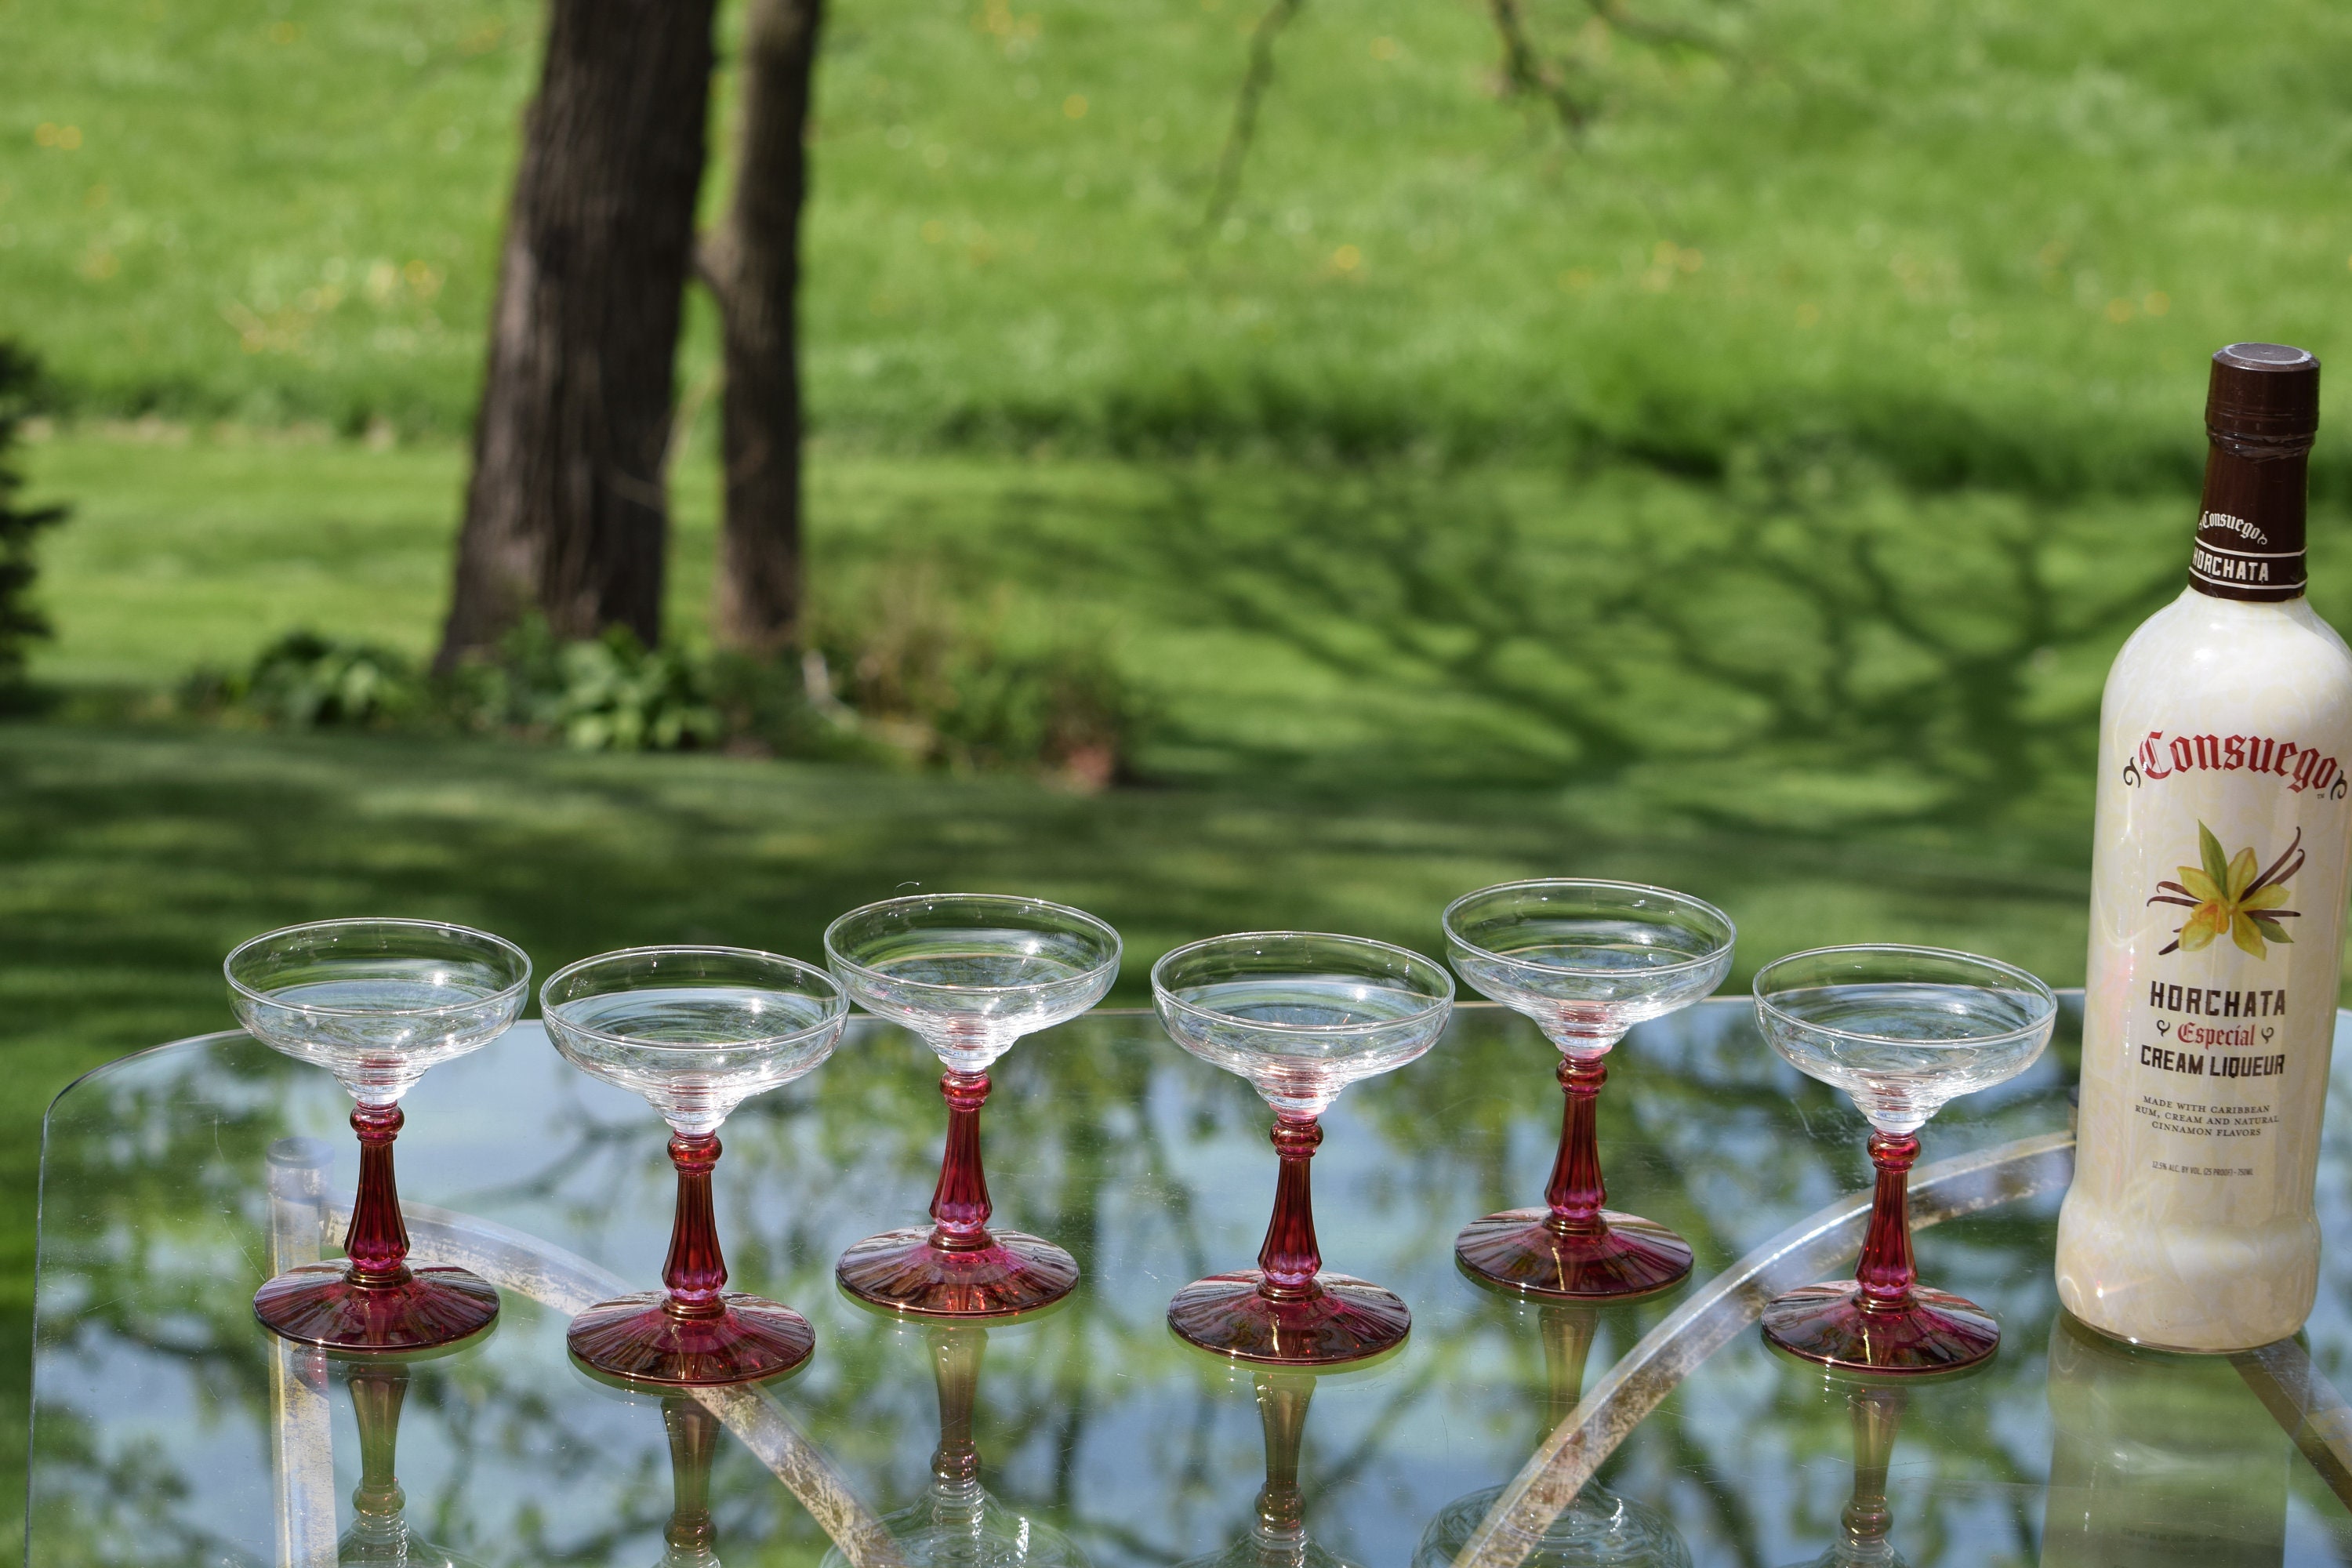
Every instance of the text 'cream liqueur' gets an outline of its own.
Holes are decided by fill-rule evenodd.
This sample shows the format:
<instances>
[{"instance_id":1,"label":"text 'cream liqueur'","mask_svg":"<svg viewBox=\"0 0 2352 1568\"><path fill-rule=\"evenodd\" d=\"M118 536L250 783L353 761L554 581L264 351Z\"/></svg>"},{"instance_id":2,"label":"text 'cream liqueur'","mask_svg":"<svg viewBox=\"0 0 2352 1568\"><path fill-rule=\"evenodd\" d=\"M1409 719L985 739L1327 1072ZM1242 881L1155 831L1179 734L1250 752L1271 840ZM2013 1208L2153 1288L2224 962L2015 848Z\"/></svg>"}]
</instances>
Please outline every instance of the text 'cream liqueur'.
<instances>
[{"instance_id":1,"label":"text 'cream liqueur'","mask_svg":"<svg viewBox=\"0 0 2352 1568\"><path fill-rule=\"evenodd\" d=\"M2347 859L2352 857L2352 653L2304 598L2305 468L2316 426L2318 363L2303 350L2242 343L2215 355L2207 415L2211 447L2188 589L2136 631L2112 666L2103 700L2076 1173L2061 1214L2055 1271L2063 1305L2093 1328L2135 1342L2203 1352L2250 1349L2295 1333L2314 1303L2320 1251L2313 1194L2337 994Z\"/></svg>"}]
</instances>

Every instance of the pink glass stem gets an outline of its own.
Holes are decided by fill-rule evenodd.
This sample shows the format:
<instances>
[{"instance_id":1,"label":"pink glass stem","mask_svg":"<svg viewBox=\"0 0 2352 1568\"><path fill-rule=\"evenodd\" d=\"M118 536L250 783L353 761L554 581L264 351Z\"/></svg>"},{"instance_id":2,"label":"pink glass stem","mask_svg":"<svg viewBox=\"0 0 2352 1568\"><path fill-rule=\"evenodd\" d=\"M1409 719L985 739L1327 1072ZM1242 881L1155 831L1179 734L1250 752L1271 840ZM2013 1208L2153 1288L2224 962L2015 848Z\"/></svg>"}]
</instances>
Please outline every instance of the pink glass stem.
<instances>
[{"instance_id":1,"label":"pink glass stem","mask_svg":"<svg viewBox=\"0 0 2352 1568\"><path fill-rule=\"evenodd\" d=\"M401 1213L394 1176L393 1143L405 1118L396 1105L361 1105L355 1107L350 1121L361 1142L360 1175L353 1210L343 1245L349 1260L348 1277L362 1286L389 1286L405 1283L412 1276L404 1262L411 1245Z\"/></svg>"},{"instance_id":2,"label":"pink glass stem","mask_svg":"<svg viewBox=\"0 0 2352 1568\"><path fill-rule=\"evenodd\" d=\"M948 1251L974 1251L988 1247L992 1241L985 1224L992 1212L982 1163L979 1116L992 1086L986 1073L949 1070L941 1077L941 1091L950 1111L948 1137L940 1173L929 1211L936 1223L931 1239L934 1246Z\"/></svg>"},{"instance_id":3,"label":"pink glass stem","mask_svg":"<svg viewBox=\"0 0 2352 1568\"><path fill-rule=\"evenodd\" d=\"M1601 1056L1564 1055L1556 1073L1565 1096L1561 1138L1547 1192L1549 1213L1546 1226L1562 1236L1594 1236L1608 1228L1601 1214L1607 1195L1597 1148L1597 1100L1608 1074Z\"/></svg>"},{"instance_id":4,"label":"pink glass stem","mask_svg":"<svg viewBox=\"0 0 2352 1568\"><path fill-rule=\"evenodd\" d=\"M664 1310L676 1318L693 1319L719 1317L726 1311L721 1291L729 1278L716 1228L711 1193L711 1173L722 1148L715 1133L694 1135L680 1133L672 1137L667 1148L677 1173L677 1200L671 1242L662 1276L668 1293Z\"/></svg>"},{"instance_id":5,"label":"pink glass stem","mask_svg":"<svg viewBox=\"0 0 2352 1568\"><path fill-rule=\"evenodd\" d=\"M1263 1275L1260 1293L1276 1300L1305 1300L1320 1292L1315 1279L1322 1264L1313 1222L1309 1163L1323 1136L1316 1118L1279 1115L1269 1136L1281 1161L1275 1207L1257 1260Z\"/></svg>"},{"instance_id":6,"label":"pink glass stem","mask_svg":"<svg viewBox=\"0 0 2352 1568\"><path fill-rule=\"evenodd\" d=\"M1874 1131L1867 1147L1877 1172L1872 1215L1856 1271L1863 1310L1874 1312L1900 1312L1913 1307L1916 1276L1907 1219L1907 1176L1920 1149L1916 1136Z\"/></svg>"}]
</instances>

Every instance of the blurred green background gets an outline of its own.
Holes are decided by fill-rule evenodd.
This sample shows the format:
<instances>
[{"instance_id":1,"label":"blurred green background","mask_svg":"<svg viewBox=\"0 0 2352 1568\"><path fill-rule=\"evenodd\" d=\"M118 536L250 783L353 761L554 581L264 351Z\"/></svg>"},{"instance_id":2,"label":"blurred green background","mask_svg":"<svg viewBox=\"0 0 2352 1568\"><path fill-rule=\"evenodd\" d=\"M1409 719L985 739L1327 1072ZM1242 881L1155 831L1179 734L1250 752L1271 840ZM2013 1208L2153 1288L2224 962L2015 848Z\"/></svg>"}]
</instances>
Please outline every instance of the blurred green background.
<instances>
[{"instance_id":1,"label":"blurred green background","mask_svg":"<svg viewBox=\"0 0 2352 1568\"><path fill-rule=\"evenodd\" d=\"M591 755L494 739L283 731L192 713L168 697L198 667L233 670L295 626L427 654L443 612L495 255L542 16L520 0L0 2L0 325L47 367L22 458L33 495L78 509L43 544L47 708L0 725L0 1010L17 1089L0 1109L0 1373L21 1400L39 1110L75 1070L227 1019L218 955L263 927L357 910L455 916L520 939L544 970L608 945L703 937L809 952L832 913L908 885L1020 888L1092 907L1129 934L1128 1003L1165 946L1221 929L1299 923L1432 946L1448 897L1512 874L1609 874L1676 884L1722 902L1743 925L1740 973L1800 944L1877 937L1967 945L2080 982L2096 691L2121 637L2179 586L2200 466L2205 356L2231 340L2280 339L2331 357L2352 290L2352 11L2315 0L1705 4L1524 5L1553 70L1595 107L1580 135L1504 78L1487 6L1466 0L1310 0L1286 31L1235 200L1213 215L1210 191L1260 8L1249 0L838 0L820 64L806 294L813 610L861 602L986 620L1012 640L1084 635L1147 710L1122 786L1089 795L1033 775L719 755ZM701 644L716 505L715 333L698 293L680 363L670 637ZM2314 600L2340 625L2352 610L2352 457L2329 423L2314 464ZM707 207L726 189L724 91Z\"/></svg>"}]
</instances>

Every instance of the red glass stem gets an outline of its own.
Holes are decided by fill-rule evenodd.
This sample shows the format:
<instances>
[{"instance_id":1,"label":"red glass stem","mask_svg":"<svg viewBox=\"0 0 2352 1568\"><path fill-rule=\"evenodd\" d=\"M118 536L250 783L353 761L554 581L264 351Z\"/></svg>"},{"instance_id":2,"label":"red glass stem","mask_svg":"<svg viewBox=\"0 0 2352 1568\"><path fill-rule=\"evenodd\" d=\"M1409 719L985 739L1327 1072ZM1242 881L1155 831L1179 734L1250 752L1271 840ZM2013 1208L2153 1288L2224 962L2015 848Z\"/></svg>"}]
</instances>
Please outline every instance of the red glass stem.
<instances>
[{"instance_id":1,"label":"red glass stem","mask_svg":"<svg viewBox=\"0 0 2352 1568\"><path fill-rule=\"evenodd\" d=\"M990 1091L990 1079L985 1073L950 1070L941 1076L941 1093L949 1108L949 1130L942 1167L929 1212L936 1222L931 1239L934 1246L948 1251L981 1250L992 1244L986 1223L992 1211L982 1164L979 1115Z\"/></svg>"},{"instance_id":2,"label":"red glass stem","mask_svg":"<svg viewBox=\"0 0 2352 1568\"><path fill-rule=\"evenodd\" d=\"M1269 1136L1281 1161L1274 1211L1257 1259L1263 1276L1258 1290L1272 1300L1291 1300L1311 1298L1321 1291L1315 1279L1322 1264L1313 1223L1309 1163L1323 1136L1315 1117L1279 1115Z\"/></svg>"},{"instance_id":3,"label":"red glass stem","mask_svg":"<svg viewBox=\"0 0 2352 1568\"><path fill-rule=\"evenodd\" d=\"M350 1280L360 1286L386 1286L403 1284L412 1277L404 1262L410 1245L401 1211L394 1176L393 1143L405 1118L396 1105L358 1105L350 1121L361 1142L360 1176L352 1214L344 1242Z\"/></svg>"},{"instance_id":4,"label":"red glass stem","mask_svg":"<svg viewBox=\"0 0 2352 1568\"><path fill-rule=\"evenodd\" d=\"M1601 1215L1607 1196L1597 1148L1597 1098L1608 1077L1602 1056L1563 1055L1556 1074L1565 1096L1561 1138L1546 1194L1550 1213L1545 1225L1563 1236L1594 1236L1607 1229Z\"/></svg>"},{"instance_id":5,"label":"red glass stem","mask_svg":"<svg viewBox=\"0 0 2352 1568\"><path fill-rule=\"evenodd\" d=\"M671 1242L662 1276L668 1293L664 1310L678 1318L711 1318L726 1311L721 1291L729 1278L716 1228L711 1192L711 1173L723 1148L715 1133L694 1135L680 1133L669 1140L668 1152L677 1173L677 1198Z\"/></svg>"},{"instance_id":6,"label":"red glass stem","mask_svg":"<svg viewBox=\"0 0 2352 1568\"><path fill-rule=\"evenodd\" d=\"M1916 1136L1874 1131L1867 1146L1877 1173L1872 1214L1856 1271L1862 1305L1865 1310L1897 1311L1910 1308L1916 1277L1908 1229L1906 1178L1920 1149Z\"/></svg>"}]
</instances>

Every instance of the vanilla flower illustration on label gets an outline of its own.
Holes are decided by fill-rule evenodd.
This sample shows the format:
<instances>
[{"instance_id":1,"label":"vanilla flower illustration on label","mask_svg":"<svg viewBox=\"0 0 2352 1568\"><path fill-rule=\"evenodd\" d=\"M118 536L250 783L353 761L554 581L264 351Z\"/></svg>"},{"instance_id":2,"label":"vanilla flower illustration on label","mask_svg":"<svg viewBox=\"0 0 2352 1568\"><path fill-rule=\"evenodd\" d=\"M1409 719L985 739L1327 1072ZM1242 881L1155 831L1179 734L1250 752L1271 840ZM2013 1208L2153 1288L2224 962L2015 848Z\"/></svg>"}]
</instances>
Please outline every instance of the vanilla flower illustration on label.
<instances>
[{"instance_id":1,"label":"vanilla flower illustration on label","mask_svg":"<svg viewBox=\"0 0 2352 1568\"><path fill-rule=\"evenodd\" d=\"M2301 911L2281 908L2289 897L2287 883L2305 863L2300 827L2286 850L2264 870L2251 845L2229 857L2214 833L2200 820L2199 826L2200 865L2179 867L2179 880L2159 880L2157 893L2146 901L2188 908L2192 911L2158 956L2202 950L2225 934L2242 951L2256 959L2265 958L2268 943L2293 944L2280 921L2299 917Z\"/></svg>"}]
</instances>

